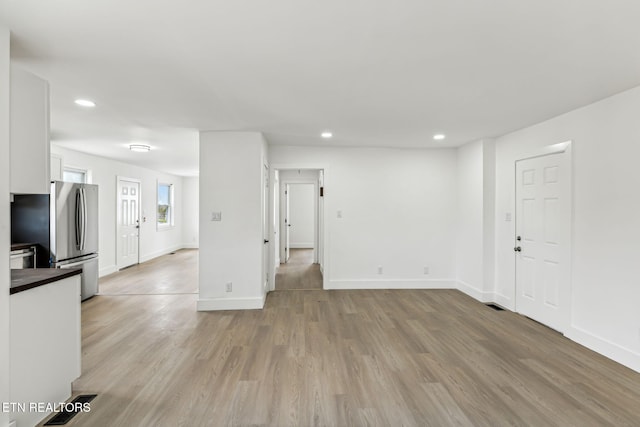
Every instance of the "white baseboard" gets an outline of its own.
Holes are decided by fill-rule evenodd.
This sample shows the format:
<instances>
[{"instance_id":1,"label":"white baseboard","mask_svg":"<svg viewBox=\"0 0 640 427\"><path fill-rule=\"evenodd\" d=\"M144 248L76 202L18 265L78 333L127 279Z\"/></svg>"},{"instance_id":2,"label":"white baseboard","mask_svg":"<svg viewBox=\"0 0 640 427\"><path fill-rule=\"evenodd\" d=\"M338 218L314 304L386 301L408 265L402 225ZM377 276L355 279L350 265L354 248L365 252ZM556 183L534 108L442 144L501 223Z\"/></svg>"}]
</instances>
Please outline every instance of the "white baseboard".
<instances>
[{"instance_id":1,"label":"white baseboard","mask_svg":"<svg viewBox=\"0 0 640 427\"><path fill-rule=\"evenodd\" d=\"M106 275L112 274L118 271L118 270L117 266L113 265L105 267L104 267L99 270L99 277L108 276Z\"/></svg>"},{"instance_id":2,"label":"white baseboard","mask_svg":"<svg viewBox=\"0 0 640 427\"><path fill-rule=\"evenodd\" d=\"M183 248L184 247L180 245L172 247L163 249L148 254L142 255L140 255L140 259L139 262L142 263L148 261L149 261L160 256L165 255Z\"/></svg>"},{"instance_id":3,"label":"white baseboard","mask_svg":"<svg viewBox=\"0 0 640 427\"><path fill-rule=\"evenodd\" d=\"M202 298L197 301L197 311L212 311L235 310L263 309L266 298L266 294L265 296L259 297L231 298Z\"/></svg>"},{"instance_id":4,"label":"white baseboard","mask_svg":"<svg viewBox=\"0 0 640 427\"><path fill-rule=\"evenodd\" d=\"M640 372L640 354L614 343L590 333L576 326L572 325L564 336L586 347L611 359L637 372Z\"/></svg>"},{"instance_id":5,"label":"white baseboard","mask_svg":"<svg viewBox=\"0 0 640 427\"><path fill-rule=\"evenodd\" d=\"M462 292L483 303L487 303L494 302L494 292L489 292L483 291L463 281L459 280L457 282L457 288Z\"/></svg>"},{"instance_id":6,"label":"white baseboard","mask_svg":"<svg viewBox=\"0 0 640 427\"><path fill-rule=\"evenodd\" d=\"M182 249L199 249L199 244L195 243L191 243L193 244L184 244L179 248Z\"/></svg>"},{"instance_id":7,"label":"white baseboard","mask_svg":"<svg viewBox=\"0 0 640 427\"><path fill-rule=\"evenodd\" d=\"M426 280L422 279L349 279L347 280L328 280L328 289L456 289L456 284L455 280L439 279Z\"/></svg>"},{"instance_id":8,"label":"white baseboard","mask_svg":"<svg viewBox=\"0 0 640 427\"><path fill-rule=\"evenodd\" d=\"M288 246L292 249L312 249L314 248L314 244L312 243L290 243L290 246Z\"/></svg>"},{"instance_id":9,"label":"white baseboard","mask_svg":"<svg viewBox=\"0 0 640 427\"><path fill-rule=\"evenodd\" d=\"M493 302L494 302L498 305L511 311L515 311L515 308L514 301L510 298L496 292L496 293L493 294Z\"/></svg>"},{"instance_id":10,"label":"white baseboard","mask_svg":"<svg viewBox=\"0 0 640 427\"><path fill-rule=\"evenodd\" d=\"M160 250L149 254L144 255L140 255L139 263L146 262L161 256L177 251L181 249L198 249L198 246L186 245L180 245L173 247L169 248ZM119 271L118 265L112 265L107 267L101 268L99 271L99 278Z\"/></svg>"}]
</instances>

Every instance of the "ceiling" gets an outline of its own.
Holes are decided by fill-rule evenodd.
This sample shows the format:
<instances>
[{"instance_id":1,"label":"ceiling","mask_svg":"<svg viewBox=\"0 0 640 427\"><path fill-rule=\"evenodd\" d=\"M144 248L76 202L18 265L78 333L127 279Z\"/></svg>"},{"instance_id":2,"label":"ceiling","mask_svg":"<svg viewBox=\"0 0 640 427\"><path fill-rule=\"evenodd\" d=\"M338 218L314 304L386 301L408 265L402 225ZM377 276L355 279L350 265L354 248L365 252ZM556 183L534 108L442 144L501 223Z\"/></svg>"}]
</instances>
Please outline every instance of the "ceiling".
<instances>
[{"instance_id":1,"label":"ceiling","mask_svg":"<svg viewBox=\"0 0 640 427\"><path fill-rule=\"evenodd\" d=\"M640 2L629 0L384 0L228 0L163 0L0 0L0 22L12 30L12 60L50 82L52 140L61 146L185 176L198 175L198 130L246 130L263 132L270 144L407 147L449 147L519 129L640 84ZM147 141L153 148L149 154L133 153L126 148L133 141ZM72 102L78 97L96 101L97 107L85 110ZM448 136L443 142L433 141L432 135L441 132ZM324 129L335 133L330 141L319 137Z\"/></svg>"}]
</instances>

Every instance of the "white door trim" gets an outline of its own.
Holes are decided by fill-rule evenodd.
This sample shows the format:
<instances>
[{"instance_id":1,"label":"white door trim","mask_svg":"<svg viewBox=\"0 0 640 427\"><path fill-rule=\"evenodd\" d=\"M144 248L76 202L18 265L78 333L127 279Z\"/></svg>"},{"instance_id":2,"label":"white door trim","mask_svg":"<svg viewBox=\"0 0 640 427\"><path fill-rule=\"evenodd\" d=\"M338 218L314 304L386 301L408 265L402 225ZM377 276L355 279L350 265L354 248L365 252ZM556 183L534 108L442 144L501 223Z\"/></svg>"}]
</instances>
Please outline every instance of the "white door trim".
<instances>
[{"instance_id":1,"label":"white door trim","mask_svg":"<svg viewBox=\"0 0 640 427\"><path fill-rule=\"evenodd\" d=\"M322 267L323 285L323 289L328 289L329 285L330 260L328 248L329 244L330 221L327 220L327 211L328 207L327 200L327 177L328 171L326 165L310 164L272 164L270 166L270 186L274 186L274 177L275 171L292 170L302 169L323 171L324 177L324 185L325 189L323 197L324 201L322 211L320 211L320 205L316 199L316 212L324 218L324 228L322 238L322 244L323 262ZM272 279L270 286L271 290L275 290L275 266L273 262L271 264L272 271L271 275ZM274 204L273 195L273 187L271 187L270 196L270 203ZM271 259L275 261L276 257L273 251L274 245L271 246L272 255ZM316 194L319 195L318 183L316 181ZM321 236L317 235L316 247L318 244ZM286 184L280 177L280 179L280 185ZM273 229L273 221L270 221L271 226ZM272 228L271 235L275 232ZM280 229L280 235L284 232ZM319 217L317 221L319 224Z\"/></svg>"},{"instance_id":2,"label":"white door trim","mask_svg":"<svg viewBox=\"0 0 640 427\"><path fill-rule=\"evenodd\" d=\"M564 326L564 331L560 331L566 333L573 324L573 312L572 308L573 294L572 283L573 261L573 244L574 234L573 230L574 218L574 198L573 183L574 179L573 172L573 141L570 140L542 147L527 153L523 154L514 160L513 164L514 194L514 213L516 212L517 194L517 162L555 154L560 154L565 153L567 156L567 165L569 169L567 176L569 177L569 186L570 220L568 246L569 258L568 271L567 276L569 280L568 287L569 296L567 302L567 322ZM517 287L516 282L517 260L514 256L514 283L512 297L514 311L518 313L517 298ZM514 229L513 242L515 248L516 244L515 227ZM516 222L519 219L515 218Z\"/></svg>"},{"instance_id":3,"label":"white door trim","mask_svg":"<svg viewBox=\"0 0 640 427\"><path fill-rule=\"evenodd\" d=\"M142 181L139 179L116 175L116 214L115 219L116 245L115 249L116 253L115 255L116 261L116 272L121 268L118 264L119 259L118 254L119 237L118 228L119 225L118 222L120 208L119 199L120 195L118 190L120 181L125 181L138 183L139 188L138 193L138 224L140 227L138 230L137 258L137 263L140 263L140 241L142 202Z\"/></svg>"}]
</instances>

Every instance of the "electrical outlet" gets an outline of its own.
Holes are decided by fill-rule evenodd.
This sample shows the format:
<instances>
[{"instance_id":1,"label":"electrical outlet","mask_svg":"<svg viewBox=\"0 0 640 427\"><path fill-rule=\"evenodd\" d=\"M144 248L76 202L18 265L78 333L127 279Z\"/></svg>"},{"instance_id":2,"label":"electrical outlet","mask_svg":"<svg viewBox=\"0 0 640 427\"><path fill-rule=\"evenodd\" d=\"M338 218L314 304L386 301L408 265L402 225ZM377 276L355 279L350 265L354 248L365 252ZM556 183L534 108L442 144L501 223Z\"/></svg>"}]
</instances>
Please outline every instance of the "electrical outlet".
<instances>
[{"instance_id":1,"label":"electrical outlet","mask_svg":"<svg viewBox=\"0 0 640 427\"><path fill-rule=\"evenodd\" d=\"M425 266L423 270L423 273L426 275L430 274L429 273L429 267L427 267Z\"/></svg>"},{"instance_id":2,"label":"electrical outlet","mask_svg":"<svg viewBox=\"0 0 640 427\"><path fill-rule=\"evenodd\" d=\"M337 218L341 219L343 216L342 212L343 211L339 210L337 212Z\"/></svg>"},{"instance_id":3,"label":"electrical outlet","mask_svg":"<svg viewBox=\"0 0 640 427\"><path fill-rule=\"evenodd\" d=\"M211 217L211 221L221 221L221 212L212 212Z\"/></svg>"},{"instance_id":4,"label":"electrical outlet","mask_svg":"<svg viewBox=\"0 0 640 427\"><path fill-rule=\"evenodd\" d=\"M226 282L226 292L232 292L232 282L228 282L227 284Z\"/></svg>"},{"instance_id":5,"label":"electrical outlet","mask_svg":"<svg viewBox=\"0 0 640 427\"><path fill-rule=\"evenodd\" d=\"M383 268L382 266L378 266L378 274L383 274Z\"/></svg>"}]
</instances>

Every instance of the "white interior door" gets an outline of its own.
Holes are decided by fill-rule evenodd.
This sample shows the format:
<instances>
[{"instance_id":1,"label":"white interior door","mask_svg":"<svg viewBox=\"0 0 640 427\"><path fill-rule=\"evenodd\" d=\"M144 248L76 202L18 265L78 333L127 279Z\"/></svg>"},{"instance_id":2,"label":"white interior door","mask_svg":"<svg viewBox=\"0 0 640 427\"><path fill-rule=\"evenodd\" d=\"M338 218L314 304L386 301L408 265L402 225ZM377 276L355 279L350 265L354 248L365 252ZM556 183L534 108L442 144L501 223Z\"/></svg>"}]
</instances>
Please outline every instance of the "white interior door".
<instances>
[{"instance_id":1,"label":"white interior door","mask_svg":"<svg viewBox=\"0 0 640 427\"><path fill-rule=\"evenodd\" d=\"M290 185L287 183L285 191L285 216L284 220L285 230L284 229L285 235L285 251L284 249L285 256L284 263L288 262L290 255L290 230L291 226L290 219Z\"/></svg>"},{"instance_id":2,"label":"white interior door","mask_svg":"<svg viewBox=\"0 0 640 427\"><path fill-rule=\"evenodd\" d=\"M514 250L516 255L516 311L563 333L569 325L570 315L571 191L569 153L560 153L516 161L516 237Z\"/></svg>"},{"instance_id":3,"label":"white interior door","mask_svg":"<svg viewBox=\"0 0 640 427\"><path fill-rule=\"evenodd\" d=\"M281 244L280 239L280 198L279 175L279 171L274 171L273 190L273 221L272 219L273 226L274 268L276 268L279 266L281 257L280 252L280 248Z\"/></svg>"},{"instance_id":4,"label":"white interior door","mask_svg":"<svg viewBox=\"0 0 640 427\"><path fill-rule=\"evenodd\" d=\"M263 165L263 193L262 197L263 201L262 211L263 217L262 227L263 231L263 273L263 289L268 292L269 289L269 276L270 272L269 263L269 245L270 241L269 220L269 170L267 165Z\"/></svg>"},{"instance_id":5,"label":"white interior door","mask_svg":"<svg viewBox=\"0 0 640 427\"><path fill-rule=\"evenodd\" d=\"M139 263L139 231L140 181L123 178L118 178L117 223L117 267L121 269Z\"/></svg>"}]
</instances>

